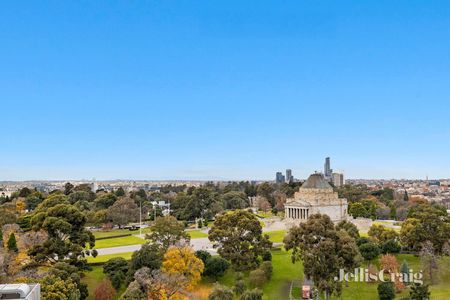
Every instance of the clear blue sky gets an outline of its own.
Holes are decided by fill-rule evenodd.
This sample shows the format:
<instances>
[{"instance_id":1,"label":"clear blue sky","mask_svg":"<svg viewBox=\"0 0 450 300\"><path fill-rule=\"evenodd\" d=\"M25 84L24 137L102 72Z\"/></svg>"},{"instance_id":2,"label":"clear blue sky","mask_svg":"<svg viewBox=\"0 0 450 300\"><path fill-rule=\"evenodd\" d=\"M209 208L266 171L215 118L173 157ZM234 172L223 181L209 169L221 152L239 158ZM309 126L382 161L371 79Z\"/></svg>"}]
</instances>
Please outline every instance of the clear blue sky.
<instances>
[{"instance_id":1,"label":"clear blue sky","mask_svg":"<svg viewBox=\"0 0 450 300\"><path fill-rule=\"evenodd\" d=\"M190 1L19 1L2 1L0 5L0 180L97 178L102 179L130 178L137 179L273 179L276 171L292 168L295 176L302 178L323 167L324 156L331 156L333 169L345 171L347 178L450 178L450 1Z\"/></svg>"}]
</instances>

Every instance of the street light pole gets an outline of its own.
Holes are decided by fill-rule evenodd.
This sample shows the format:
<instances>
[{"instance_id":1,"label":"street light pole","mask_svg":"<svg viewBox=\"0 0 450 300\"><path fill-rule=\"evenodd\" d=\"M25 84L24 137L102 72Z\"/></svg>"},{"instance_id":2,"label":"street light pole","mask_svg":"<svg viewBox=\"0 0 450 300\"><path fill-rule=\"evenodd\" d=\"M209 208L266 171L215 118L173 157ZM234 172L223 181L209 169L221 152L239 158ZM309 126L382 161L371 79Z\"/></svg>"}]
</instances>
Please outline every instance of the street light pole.
<instances>
[{"instance_id":1,"label":"street light pole","mask_svg":"<svg viewBox=\"0 0 450 300\"><path fill-rule=\"evenodd\" d=\"M139 217L140 225L140 237L142 237L142 199L140 199L140 219Z\"/></svg>"}]
</instances>

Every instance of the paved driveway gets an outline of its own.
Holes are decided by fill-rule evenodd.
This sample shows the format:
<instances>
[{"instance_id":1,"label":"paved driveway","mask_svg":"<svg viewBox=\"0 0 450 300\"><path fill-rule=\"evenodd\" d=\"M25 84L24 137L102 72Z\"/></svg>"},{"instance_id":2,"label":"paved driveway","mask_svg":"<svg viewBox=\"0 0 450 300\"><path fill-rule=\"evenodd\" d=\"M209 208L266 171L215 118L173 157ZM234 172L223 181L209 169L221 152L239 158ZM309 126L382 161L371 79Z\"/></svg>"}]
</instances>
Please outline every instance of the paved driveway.
<instances>
[{"instance_id":1,"label":"paved driveway","mask_svg":"<svg viewBox=\"0 0 450 300\"><path fill-rule=\"evenodd\" d=\"M99 255L105 255L122 253L133 252L138 250L143 246L141 245L131 245L127 246L123 246L97 249ZM198 238L194 239L191 239L191 245L195 251L200 250L204 250L208 251L211 255L216 255L217 253L216 249L213 249L212 245L208 238Z\"/></svg>"}]
</instances>

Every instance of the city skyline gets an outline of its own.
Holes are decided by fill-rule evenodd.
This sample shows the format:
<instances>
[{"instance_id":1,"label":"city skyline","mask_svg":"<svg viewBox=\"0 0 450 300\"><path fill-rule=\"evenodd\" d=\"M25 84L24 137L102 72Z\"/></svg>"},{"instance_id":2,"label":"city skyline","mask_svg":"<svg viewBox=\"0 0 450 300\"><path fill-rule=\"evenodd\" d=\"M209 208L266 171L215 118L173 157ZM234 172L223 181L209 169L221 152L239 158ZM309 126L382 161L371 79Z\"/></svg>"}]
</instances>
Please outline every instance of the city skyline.
<instances>
[{"instance_id":1,"label":"city skyline","mask_svg":"<svg viewBox=\"0 0 450 300\"><path fill-rule=\"evenodd\" d=\"M0 12L0 64L0 103L1 115L0 180L59 179L97 178L101 180L122 178L139 179L210 180L272 179L275 171L290 168L297 177L303 178L323 168L323 157L331 156L336 163L334 169L350 178L450 178L450 128L448 104L450 73L450 2L440 2L429 5L413 1L361 3L313 2L287 1L279 4L230 2L213 4L196 2L156 3L93 3L61 2L49 4L13 2L3 3Z\"/></svg>"}]
</instances>

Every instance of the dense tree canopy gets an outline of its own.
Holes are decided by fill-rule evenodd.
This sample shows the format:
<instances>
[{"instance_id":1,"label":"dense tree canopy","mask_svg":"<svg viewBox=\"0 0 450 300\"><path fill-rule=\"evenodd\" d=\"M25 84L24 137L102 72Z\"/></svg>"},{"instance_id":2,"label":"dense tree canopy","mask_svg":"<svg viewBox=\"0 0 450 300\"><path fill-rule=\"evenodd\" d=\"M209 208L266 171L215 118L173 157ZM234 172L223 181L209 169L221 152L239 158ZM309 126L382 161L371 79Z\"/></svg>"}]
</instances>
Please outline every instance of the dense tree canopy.
<instances>
[{"instance_id":1,"label":"dense tree canopy","mask_svg":"<svg viewBox=\"0 0 450 300\"><path fill-rule=\"evenodd\" d=\"M338 275L340 268L350 269L357 266L359 254L354 240L344 231L337 231L333 223L327 215L314 214L310 216L307 222L291 228L284 240L286 250L292 250L292 258L293 262L300 260L303 261L305 275L309 278L313 280L319 291L325 292L326 298L333 292L340 293L341 289L341 283L334 280L334 277Z\"/></svg>"},{"instance_id":2,"label":"dense tree canopy","mask_svg":"<svg viewBox=\"0 0 450 300\"><path fill-rule=\"evenodd\" d=\"M209 239L213 242L217 244L219 254L226 259L230 261L236 270L247 270L256 268L259 263L259 257L271 248L272 242L269 241L268 237L262 235L262 228L258 219L250 212L243 210L236 210L238 211L224 213L216 218L216 220L209 233Z\"/></svg>"}]
</instances>

